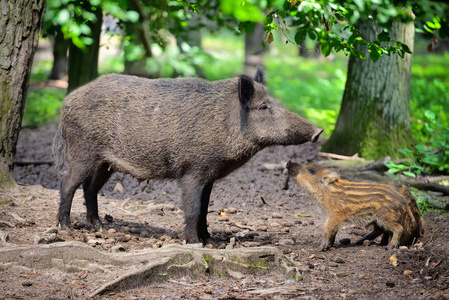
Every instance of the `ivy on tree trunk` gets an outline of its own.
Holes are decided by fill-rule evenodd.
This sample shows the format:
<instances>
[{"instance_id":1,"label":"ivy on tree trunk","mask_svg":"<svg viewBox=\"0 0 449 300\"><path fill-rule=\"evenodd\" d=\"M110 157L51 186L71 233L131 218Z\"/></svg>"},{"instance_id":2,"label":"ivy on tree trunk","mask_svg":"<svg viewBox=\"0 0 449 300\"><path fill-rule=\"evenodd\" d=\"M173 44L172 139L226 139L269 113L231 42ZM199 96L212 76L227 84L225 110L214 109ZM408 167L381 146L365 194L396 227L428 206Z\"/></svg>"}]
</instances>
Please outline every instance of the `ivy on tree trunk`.
<instances>
[{"instance_id":1,"label":"ivy on tree trunk","mask_svg":"<svg viewBox=\"0 0 449 300\"><path fill-rule=\"evenodd\" d=\"M29 81L32 62L37 45L45 11L45 0L0 0L0 119L0 186L14 182L14 178L12 174L17 141L20 130L27 90Z\"/></svg>"},{"instance_id":2,"label":"ivy on tree trunk","mask_svg":"<svg viewBox=\"0 0 449 300\"><path fill-rule=\"evenodd\" d=\"M330 138L323 146L323 151L347 155L353 155L357 153L361 157L369 159L375 159L389 155L394 158L400 156L398 149L407 148L413 144L413 139L410 124L411 61L412 57L407 53L403 59L398 54L384 55L375 62L369 59L363 60L354 56L350 57L349 61L347 79L340 112L335 129ZM394 22L389 33L391 39L399 41L407 45L413 52L414 30L414 22L406 23ZM368 41L375 41L382 30L375 22L371 21L358 22L358 28L363 38ZM368 49L361 49L369 57Z\"/></svg>"}]
</instances>

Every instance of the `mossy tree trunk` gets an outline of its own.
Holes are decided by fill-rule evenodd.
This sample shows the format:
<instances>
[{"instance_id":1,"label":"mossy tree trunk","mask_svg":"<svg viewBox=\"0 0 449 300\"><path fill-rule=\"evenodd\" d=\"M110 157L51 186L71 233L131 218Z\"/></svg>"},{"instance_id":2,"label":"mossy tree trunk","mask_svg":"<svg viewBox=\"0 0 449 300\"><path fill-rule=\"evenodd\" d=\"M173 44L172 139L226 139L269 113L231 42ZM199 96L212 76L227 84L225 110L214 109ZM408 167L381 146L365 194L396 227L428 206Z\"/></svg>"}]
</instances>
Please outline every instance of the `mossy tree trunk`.
<instances>
[{"instance_id":1,"label":"mossy tree trunk","mask_svg":"<svg viewBox=\"0 0 449 300\"><path fill-rule=\"evenodd\" d=\"M81 86L90 82L98 77L98 59L100 43L100 38L102 22L102 11L100 7L94 7L86 0L83 4L85 9L94 13L96 17L96 22L88 21L86 23L91 29L91 37L93 41L90 45L86 45L86 49L82 50L76 46L71 42L69 47L68 70L68 87L67 91L68 93Z\"/></svg>"},{"instance_id":2,"label":"mossy tree trunk","mask_svg":"<svg viewBox=\"0 0 449 300\"><path fill-rule=\"evenodd\" d=\"M384 54L378 61L374 62L369 59L364 60L351 56L349 60L347 79L340 112L335 129L330 138L323 147L323 151L347 155L353 155L357 153L361 157L372 159L383 157L388 155L395 158L399 156L398 149L410 147L413 143L413 139L410 124L411 61L411 55L407 53L403 59L397 54L389 56ZM413 21L407 24L394 22L389 33L392 40L400 41L405 44L413 51L414 33L414 26ZM375 22L367 21L358 23L358 28L364 39L368 41L375 41L382 30ZM369 53L366 48L361 50L369 57Z\"/></svg>"},{"instance_id":3,"label":"mossy tree trunk","mask_svg":"<svg viewBox=\"0 0 449 300\"><path fill-rule=\"evenodd\" d=\"M49 79L58 80L64 78L67 74L68 57L67 53L69 44L69 40L65 39L61 30L59 26L53 39L53 64L51 72Z\"/></svg>"},{"instance_id":4,"label":"mossy tree trunk","mask_svg":"<svg viewBox=\"0 0 449 300\"><path fill-rule=\"evenodd\" d=\"M45 9L45 0L24 0L20 1L12 0L0 0L0 119L0 186L14 182L13 172L14 159L17 141L21 126L21 124L33 57L37 46Z\"/></svg>"}]
</instances>

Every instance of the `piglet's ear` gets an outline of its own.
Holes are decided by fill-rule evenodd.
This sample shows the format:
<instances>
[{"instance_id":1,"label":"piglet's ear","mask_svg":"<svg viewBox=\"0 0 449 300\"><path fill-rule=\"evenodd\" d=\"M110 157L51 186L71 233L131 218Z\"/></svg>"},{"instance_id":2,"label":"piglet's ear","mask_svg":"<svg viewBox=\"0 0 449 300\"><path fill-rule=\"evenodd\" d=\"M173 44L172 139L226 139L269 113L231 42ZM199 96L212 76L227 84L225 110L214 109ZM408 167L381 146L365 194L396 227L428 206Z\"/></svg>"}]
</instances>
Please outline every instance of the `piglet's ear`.
<instances>
[{"instance_id":1,"label":"piglet's ear","mask_svg":"<svg viewBox=\"0 0 449 300\"><path fill-rule=\"evenodd\" d=\"M330 171L332 172L327 172L323 177L321 181L322 181L325 186L326 186L332 183L337 181L341 177L337 174L339 173L334 172Z\"/></svg>"},{"instance_id":2,"label":"piglet's ear","mask_svg":"<svg viewBox=\"0 0 449 300\"><path fill-rule=\"evenodd\" d=\"M264 85L265 85L265 73L263 67L259 65L257 68L256 73L254 79L255 81Z\"/></svg>"},{"instance_id":3,"label":"piglet's ear","mask_svg":"<svg viewBox=\"0 0 449 300\"><path fill-rule=\"evenodd\" d=\"M241 104L244 109L248 109L249 107L249 103L255 92L254 84L252 79L249 77L245 75L241 75L239 78L238 85L238 89L239 99Z\"/></svg>"}]
</instances>

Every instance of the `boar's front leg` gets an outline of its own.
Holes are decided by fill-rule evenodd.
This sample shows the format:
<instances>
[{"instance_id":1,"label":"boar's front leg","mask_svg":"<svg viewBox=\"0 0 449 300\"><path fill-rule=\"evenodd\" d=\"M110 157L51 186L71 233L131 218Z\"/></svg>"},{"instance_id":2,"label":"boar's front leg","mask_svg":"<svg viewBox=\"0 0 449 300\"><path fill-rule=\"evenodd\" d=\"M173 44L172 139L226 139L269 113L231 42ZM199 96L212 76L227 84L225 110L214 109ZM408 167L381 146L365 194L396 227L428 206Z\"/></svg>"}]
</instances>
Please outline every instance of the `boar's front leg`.
<instances>
[{"instance_id":1,"label":"boar's front leg","mask_svg":"<svg viewBox=\"0 0 449 300\"><path fill-rule=\"evenodd\" d=\"M320 247L320 251L324 251L330 248L334 243L337 232L339 227L343 220L344 219L335 214L330 214L325 225L325 235L323 239L322 243Z\"/></svg>"},{"instance_id":2,"label":"boar's front leg","mask_svg":"<svg viewBox=\"0 0 449 300\"><path fill-rule=\"evenodd\" d=\"M210 235L207 231L207 222L206 218L210 195L212 188L212 183L206 184L201 183L201 181L191 176L186 176L179 182L182 190L182 205L185 221L185 238L187 243L199 243L201 238L205 244L210 239Z\"/></svg>"},{"instance_id":3,"label":"boar's front leg","mask_svg":"<svg viewBox=\"0 0 449 300\"><path fill-rule=\"evenodd\" d=\"M87 212L87 221L96 231L102 226L98 213L98 193L102 187L107 181L113 172L114 171L109 170L109 165L105 163L98 168L93 175L87 178L83 183L84 199L85 197Z\"/></svg>"},{"instance_id":4,"label":"boar's front leg","mask_svg":"<svg viewBox=\"0 0 449 300\"><path fill-rule=\"evenodd\" d=\"M212 183L207 184L203 189L201 197L201 206L200 217L198 223L198 236L202 241L204 245L209 244L215 245L215 244L210 235L207 229L207 216L210 199L210 195L212 190L213 185L213 181Z\"/></svg>"}]
</instances>

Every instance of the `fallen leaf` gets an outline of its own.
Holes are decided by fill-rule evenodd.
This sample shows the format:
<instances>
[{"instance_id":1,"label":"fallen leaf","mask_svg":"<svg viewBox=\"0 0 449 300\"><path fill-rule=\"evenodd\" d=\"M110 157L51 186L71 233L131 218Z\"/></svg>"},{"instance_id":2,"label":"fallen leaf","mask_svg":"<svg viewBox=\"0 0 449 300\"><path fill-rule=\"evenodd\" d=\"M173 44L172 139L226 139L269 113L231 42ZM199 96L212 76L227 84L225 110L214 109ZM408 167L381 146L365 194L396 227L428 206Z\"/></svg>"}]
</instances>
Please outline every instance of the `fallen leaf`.
<instances>
[{"instance_id":1,"label":"fallen leaf","mask_svg":"<svg viewBox=\"0 0 449 300\"><path fill-rule=\"evenodd\" d=\"M398 263L397 260L396 255L392 255L389 259L389 263L395 267L399 264Z\"/></svg>"}]
</instances>

